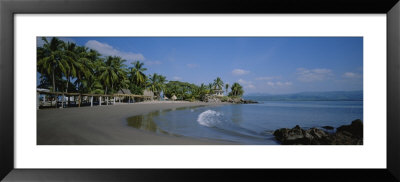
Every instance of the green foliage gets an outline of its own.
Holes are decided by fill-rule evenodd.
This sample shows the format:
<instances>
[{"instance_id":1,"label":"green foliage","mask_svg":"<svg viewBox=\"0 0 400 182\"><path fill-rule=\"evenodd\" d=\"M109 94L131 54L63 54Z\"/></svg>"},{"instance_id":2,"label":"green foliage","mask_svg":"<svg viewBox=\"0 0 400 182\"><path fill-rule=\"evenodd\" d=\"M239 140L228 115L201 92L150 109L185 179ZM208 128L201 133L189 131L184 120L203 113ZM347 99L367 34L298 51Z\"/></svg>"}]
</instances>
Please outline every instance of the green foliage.
<instances>
[{"instance_id":1,"label":"green foliage","mask_svg":"<svg viewBox=\"0 0 400 182\"><path fill-rule=\"evenodd\" d=\"M171 98L174 94L178 99L179 100L200 100L201 95L202 93L200 89L197 85L186 82L174 81L170 81L165 85L165 89L164 94L169 98ZM204 83L203 86L204 88Z\"/></svg>"},{"instance_id":2,"label":"green foliage","mask_svg":"<svg viewBox=\"0 0 400 182\"><path fill-rule=\"evenodd\" d=\"M244 93L243 87L238 83L235 82L232 86L231 89L231 93L230 91L229 96L237 97L241 97Z\"/></svg>"},{"instance_id":3,"label":"green foliage","mask_svg":"<svg viewBox=\"0 0 400 182\"><path fill-rule=\"evenodd\" d=\"M165 76L159 75L156 73L152 74L154 75L149 75L149 77L148 81L146 85L146 89L147 88L151 91L157 96L158 100L162 99L161 98L161 91L162 93L165 89L165 85L166 81L167 81Z\"/></svg>"},{"instance_id":4,"label":"green foliage","mask_svg":"<svg viewBox=\"0 0 400 182\"><path fill-rule=\"evenodd\" d=\"M84 46L79 46L74 43L65 42L57 38L50 38L52 39L42 38L45 43L42 47L37 47L37 70L40 74L39 84L38 87L44 88L48 88L54 91L61 91L102 94L111 94L116 92L121 89L128 89L134 94L141 95L145 89L149 89L160 99L162 93L170 99L174 94L180 100L186 100L190 101L203 100L207 94L213 94L213 90L217 89L221 90L225 87L225 91L228 92L229 84L225 84L219 76L213 82L207 85L203 83L199 86L188 82L172 81L167 81L166 77L155 73L151 75L146 75L147 68L144 67L144 63L139 61L133 62L131 67L127 67L124 60L120 57L114 56L110 56L104 57L95 50L90 49ZM244 93L242 87L236 82L231 88L230 96L240 96ZM227 100L228 96L221 99Z\"/></svg>"},{"instance_id":5,"label":"green foliage","mask_svg":"<svg viewBox=\"0 0 400 182\"><path fill-rule=\"evenodd\" d=\"M217 89L222 90L224 84L220 77L217 77L214 81L213 83L214 89Z\"/></svg>"},{"instance_id":6,"label":"green foliage","mask_svg":"<svg viewBox=\"0 0 400 182\"><path fill-rule=\"evenodd\" d=\"M99 79L105 87L105 94L117 92L119 89L128 87L129 81L127 78L127 73L126 64L122 64L126 61L120 58L121 57L107 56L105 62L99 68L100 76L99 74Z\"/></svg>"},{"instance_id":7,"label":"green foliage","mask_svg":"<svg viewBox=\"0 0 400 182\"><path fill-rule=\"evenodd\" d=\"M126 61L118 57L108 57L105 59L100 59L101 55L96 50L90 50L86 47L82 46L77 46L75 43L65 42L57 38L51 38L50 41L46 38L42 38L45 43L42 47L37 47L37 70L40 74L40 80L39 87L46 88L50 88L54 91L62 91L88 93L113 93L122 88L129 88L131 83L128 77L128 70L124 62ZM74 83L70 82L75 79ZM141 71L145 70L143 67Z\"/></svg>"},{"instance_id":8,"label":"green foliage","mask_svg":"<svg viewBox=\"0 0 400 182\"><path fill-rule=\"evenodd\" d=\"M37 69L43 76L47 76L51 78L52 82L52 88L51 86L52 91L62 91L57 89L56 84L56 80L67 74L69 67L68 61L70 58L63 49L64 42L56 38L52 38L49 42L46 38L42 38L45 43L42 48L38 49L37 60Z\"/></svg>"},{"instance_id":9,"label":"green foliage","mask_svg":"<svg viewBox=\"0 0 400 182\"><path fill-rule=\"evenodd\" d=\"M144 63L140 62L141 61L137 61L131 64L135 65L134 66L129 68L130 72L129 74L129 78L130 82L135 84L137 86L141 86L145 85L147 78L144 72L145 70L146 72L147 68L144 68Z\"/></svg>"},{"instance_id":10,"label":"green foliage","mask_svg":"<svg viewBox=\"0 0 400 182\"><path fill-rule=\"evenodd\" d=\"M130 84L129 86L129 90L130 90L132 94L141 95L142 95L145 89L144 87L136 85L137 84Z\"/></svg>"},{"instance_id":11,"label":"green foliage","mask_svg":"<svg viewBox=\"0 0 400 182\"><path fill-rule=\"evenodd\" d=\"M221 99L222 102L227 102L229 99L229 97L227 96L223 96Z\"/></svg>"}]
</instances>

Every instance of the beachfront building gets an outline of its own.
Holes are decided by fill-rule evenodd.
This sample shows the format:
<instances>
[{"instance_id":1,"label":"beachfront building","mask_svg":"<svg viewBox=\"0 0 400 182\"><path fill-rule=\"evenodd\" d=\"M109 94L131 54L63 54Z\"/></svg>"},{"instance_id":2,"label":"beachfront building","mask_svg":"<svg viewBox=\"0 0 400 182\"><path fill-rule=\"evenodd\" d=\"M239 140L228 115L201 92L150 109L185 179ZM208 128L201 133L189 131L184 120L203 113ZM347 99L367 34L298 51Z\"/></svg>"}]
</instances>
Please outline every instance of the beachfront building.
<instances>
[{"instance_id":1,"label":"beachfront building","mask_svg":"<svg viewBox=\"0 0 400 182\"><path fill-rule=\"evenodd\" d=\"M213 95L216 96L223 96L224 91L221 89L213 89Z\"/></svg>"},{"instance_id":2,"label":"beachfront building","mask_svg":"<svg viewBox=\"0 0 400 182\"><path fill-rule=\"evenodd\" d=\"M132 94L130 90L128 89L121 89L116 93L121 94Z\"/></svg>"},{"instance_id":3,"label":"beachfront building","mask_svg":"<svg viewBox=\"0 0 400 182\"><path fill-rule=\"evenodd\" d=\"M128 97L128 100L127 100L129 104L131 101L131 97L129 96L125 96L128 95L132 95L131 91L128 89L121 89L116 93L118 94L115 94L120 96L116 97L119 103L120 102L121 104L121 100L124 101L125 97Z\"/></svg>"},{"instance_id":4,"label":"beachfront building","mask_svg":"<svg viewBox=\"0 0 400 182\"><path fill-rule=\"evenodd\" d=\"M151 91L147 89L146 88L143 92L143 96L145 96L145 99L149 99L154 100L154 93Z\"/></svg>"},{"instance_id":5,"label":"beachfront building","mask_svg":"<svg viewBox=\"0 0 400 182\"><path fill-rule=\"evenodd\" d=\"M46 93L51 91L48 89L41 88L37 88L37 109L39 109L39 107L50 107L56 105L56 100L48 96L45 96L47 95L42 93Z\"/></svg>"},{"instance_id":6,"label":"beachfront building","mask_svg":"<svg viewBox=\"0 0 400 182\"><path fill-rule=\"evenodd\" d=\"M174 102L177 98L174 94L171 98Z\"/></svg>"}]
</instances>

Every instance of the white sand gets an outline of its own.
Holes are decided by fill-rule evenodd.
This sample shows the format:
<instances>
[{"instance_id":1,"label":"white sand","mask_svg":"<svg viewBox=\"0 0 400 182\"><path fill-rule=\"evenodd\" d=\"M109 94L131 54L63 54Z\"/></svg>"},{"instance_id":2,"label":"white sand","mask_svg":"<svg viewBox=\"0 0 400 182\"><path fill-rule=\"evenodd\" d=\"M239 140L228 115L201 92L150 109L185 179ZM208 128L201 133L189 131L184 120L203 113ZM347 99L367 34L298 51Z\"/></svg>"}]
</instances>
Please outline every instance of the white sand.
<instances>
[{"instance_id":1,"label":"white sand","mask_svg":"<svg viewBox=\"0 0 400 182\"><path fill-rule=\"evenodd\" d=\"M144 131L127 126L126 119L131 116L143 114L159 110L191 106L210 105L217 105L200 102L187 102L183 101L179 102L167 101L154 101L152 102L147 102L131 104L120 104L105 106L86 107L76 108L50 109L38 110L37 115L37 144L41 145L126 145L145 144L145 145L182 144L204 145L217 144L237 144L228 142L203 139L198 139L165 135Z\"/></svg>"}]
</instances>

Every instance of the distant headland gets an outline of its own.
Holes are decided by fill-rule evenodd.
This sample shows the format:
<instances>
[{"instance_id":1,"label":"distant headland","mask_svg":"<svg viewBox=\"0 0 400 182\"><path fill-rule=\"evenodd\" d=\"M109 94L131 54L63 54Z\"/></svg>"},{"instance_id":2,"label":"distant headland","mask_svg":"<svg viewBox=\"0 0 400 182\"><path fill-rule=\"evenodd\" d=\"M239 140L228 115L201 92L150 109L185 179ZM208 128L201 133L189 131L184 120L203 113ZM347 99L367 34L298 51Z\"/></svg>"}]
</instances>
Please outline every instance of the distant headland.
<instances>
[{"instance_id":1,"label":"distant headland","mask_svg":"<svg viewBox=\"0 0 400 182\"><path fill-rule=\"evenodd\" d=\"M361 90L357 91L339 91L317 92L304 92L289 94L280 94L272 95L274 94L256 93L248 94L243 97L246 98L259 98L265 101L363 101L363 92L364 91Z\"/></svg>"}]
</instances>

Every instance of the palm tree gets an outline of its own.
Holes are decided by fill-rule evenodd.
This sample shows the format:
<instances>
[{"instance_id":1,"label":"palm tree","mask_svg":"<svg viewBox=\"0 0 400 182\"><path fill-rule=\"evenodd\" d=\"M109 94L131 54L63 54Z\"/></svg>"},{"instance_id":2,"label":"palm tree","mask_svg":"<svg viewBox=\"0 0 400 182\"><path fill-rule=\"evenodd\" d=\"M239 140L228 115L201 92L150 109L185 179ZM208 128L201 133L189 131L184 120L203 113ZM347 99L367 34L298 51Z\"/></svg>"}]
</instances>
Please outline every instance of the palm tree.
<instances>
[{"instance_id":1,"label":"palm tree","mask_svg":"<svg viewBox=\"0 0 400 182\"><path fill-rule=\"evenodd\" d=\"M78 61L77 63L78 57L76 54L76 45L77 44L68 42L64 44L64 51L63 51L66 56L66 57L68 60L67 65L68 63L68 68L66 71L66 75L65 75L67 79L66 86L66 92L68 92L69 83L71 78L76 77L77 71L80 67L80 65Z\"/></svg>"},{"instance_id":2,"label":"palm tree","mask_svg":"<svg viewBox=\"0 0 400 182\"><path fill-rule=\"evenodd\" d=\"M222 90L224 82L223 84L223 82L220 77L217 77L214 81L213 86L214 84L214 89Z\"/></svg>"},{"instance_id":3,"label":"palm tree","mask_svg":"<svg viewBox=\"0 0 400 182\"><path fill-rule=\"evenodd\" d=\"M212 94L213 84L214 83L209 83L208 86L208 91L209 89L208 93L211 94Z\"/></svg>"},{"instance_id":4,"label":"palm tree","mask_svg":"<svg viewBox=\"0 0 400 182\"><path fill-rule=\"evenodd\" d=\"M63 53L62 49L64 42L58 39L53 37L49 42L44 36L42 39L45 43L38 55L38 60L37 65L39 70L41 74L46 74L51 75L52 85L52 91L56 91L56 72L66 73L68 69L68 57Z\"/></svg>"},{"instance_id":5,"label":"palm tree","mask_svg":"<svg viewBox=\"0 0 400 182\"><path fill-rule=\"evenodd\" d=\"M159 81L158 79L159 85L159 86L161 89L161 91L164 91L165 87L165 83L167 82L166 77L161 75L158 75L159 79L158 77Z\"/></svg>"},{"instance_id":6,"label":"palm tree","mask_svg":"<svg viewBox=\"0 0 400 182\"><path fill-rule=\"evenodd\" d=\"M115 90L118 90L122 88L129 88L130 80L129 82L128 75L128 67L123 63L127 61L119 57L115 57L114 62L115 60L115 65L117 72L118 79L115 85Z\"/></svg>"},{"instance_id":7,"label":"palm tree","mask_svg":"<svg viewBox=\"0 0 400 182\"><path fill-rule=\"evenodd\" d=\"M229 95L237 97L238 96L242 96L244 92L243 89L243 88L240 84L235 82L232 86L231 89L231 93L230 91Z\"/></svg>"},{"instance_id":8,"label":"palm tree","mask_svg":"<svg viewBox=\"0 0 400 182\"><path fill-rule=\"evenodd\" d=\"M206 85L203 83L202 83L199 88L201 92L201 94L205 94L207 91Z\"/></svg>"},{"instance_id":9,"label":"palm tree","mask_svg":"<svg viewBox=\"0 0 400 182\"><path fill-rule=\"evenodd\" d=\"M82 46L77 46L75 50L75 53L77 58L76 62L79 63L79 67L76 71L76 79L74 83L78 91L78 92L82 93L86 92L87 93L97 94L104 93L103 88L99 79L98 80L98 75L96 75L98 71L98 63L101 62L100 56L101 56L98 52L94 50L90 50L86 47ZM80 103L83 100L79 100Z\"/></svg>"},{"instance_id":10,"label":"palm tree","mask_svg":"<svg viewBox=\"0 0 400 182\"><path fill-rule=\"evenodd\" d=\"M95 74L95 63L100 60L99 59L100 54L96 51L92 50L88 51L89 50L85 47L77 47L76 52L77 58L77 62L78 62L80 66L77 70L76 78L75 82L74 82L80 92L83 92L88 85L92 85L94 80L93 79L93 74Z\"/></svg>"},{"instance_id":11,"label":"palm tree","mask_svg":"<svg viewBox=\"0 0 400 182\"><path fill-rule=\"evenodd\" d=\"M88 76L90 77L85 77L87 78L81 80L81 83L82 91L86 91L86 92L94 94L98 94L105 93L104 89L103 91L103 86L101 80L99 79L101 72L100 73L100 68L104 66L104 63L102 59L92 55L94 53L92 52L88 54L93 56L94 57L89 56L92 64L91 65L91 72L93 73Z\"/></svg>"},{"instance_id":12,"label":"palm tree","mask_svg":"<svg viewBox=\"0 0 400 182\"><path fill-rule=\"evenodd\" d=\"M180 94L180 95L183 101L184 100L185 100L186 97L187 87L183 86L180 91L181 91Z\"/></svg>"},{"instance_id":13,"label":"palm tree","mask_svg":"<svg viewBox=\"0 0 400 182\"><path fill-rule=\"evenodd\" d=\"M126 60L122 60L120 57L116 57L108 56L105 61L103 65L99 67L100 74L99 78L101 82L102 81L105 88L105 94L107 94L109 90L110 86L111 88L111 92L114 92L114 86L119 87L117 86L121 86L122 81L126 81L126 73L124 69L123 63Z\"/></svg>"},{"instance_id":14,"label":"palm tree","mask_svg":"<svg viewBox=\"0 0 400 182\"><path fill-rule=\"evenodd\" d=\"M174 96L172 95L179 96L180 92L179 94L179 86L175 84L173 85L172 86L169 90L168 90L170 94L170 97Z\"/></svg>"},{"instance_id":15,"label":"palm tree","mask_svg":"<svg viewBox=\"0 0 400 182\"><path fill-rule=\"evenodd\" d=\"M149 83L147 85L148 89L154 93L154 94L158 95L158 91L160 90L158 82L158 74L156 73L152 74L154 75L149 75L149 81L148 79Z\"/></svg>"},{"instance_id":16,"label":"palm tree","mask_svg":"<svg viewBox=\"0 0 400 182\"><path fill-rule=\"evenodd\" d=\"M213 93L213 89L223 92L224 87L227 94L230 84L225 84L219 76L211 83L207 85L203 83L199 86L187 82L171 81L166 84L167 80L165 76L160 75L156 73L146 76L145 72L144 63L139 61L132 62L132 67L127 68L122 58L114 56L103 57L97 51L88 49L87 47L68 42L66 43L56 38L47 39L43 38L45 44L41 47L37 47L37 70L40 74L40 84L42 87L49 88L53 91L67 91L76 90L81 93L98 93L110 94L121 88L129 88L137 93L142 92L144 88L147 88L155 94L159 99L162 93L171 97L175 95L182 99L202 99L208 93ZM231 87L231 91L228 95L237 96L241 96L244 92L242 86L235 82ZM71 80L75 82L72 85Z\"/></svg>"},{"instance_id":17,"label":"palm tree","mask_svg":"<svg viewBox=\"0 0 400 182\"><path fill-rule=\"evenodd\" d=\"M71 78L77 77L77 75L78 71L83 69L81 64L79 61L79 57L76 44L68 42L64 44L64 48L63 52L65 55L68 61L68 65L65 76L67 78L65 92L68 92L69 90L69 85ZM68 96L68 107L70 104L70 96Z\"/></svg>"},{"instance_id":18,"label":"palm tree","mask_svg":"<svg viewBox=\"0 0 400 182\"><path fill-rule=\"evenodd\" d=\"M229 84L227 82L225 85L226 95L228 95Z\"/></svg>"},{"instance_id":19,"label":"palm tree","mask_svg":"<svg viewBox=\"0 0 400 182\"><path fill-rule=\"evenodd\" d=\"M146 76L143 72L147 70L147 68L144 68L144 63L140 62L141 61L137 61L131 64L135 65L134 66L130 68L130 81L138 86L139 86L143 85L146 81Z\"/></svg>"},{"instance_id":20,"label":"palm tree","mask_svg":"<svg viewBox=\"0 0 400 182\"><path fill-rule=\"evenodd\" d=\"M165 87L165 82L167 81L165 76L159 75L156 73L152 74L154 75L149 75L149 83L147 84L147 88L151 91L156 95L158 99L161 99L161 92L164 91Z\"/></svg>"},{"instance_id":21,"label":"palm tree","mask_svg":"<svg viewBox=\"0 0 400 182\"><path fill-rule=\"evenodd\" d=\"M207 93L207 88L205 84L203 83L198 87L199 91L199 99L202 100L205 94L206 96Z\"/></svg>"}]
</instances>

